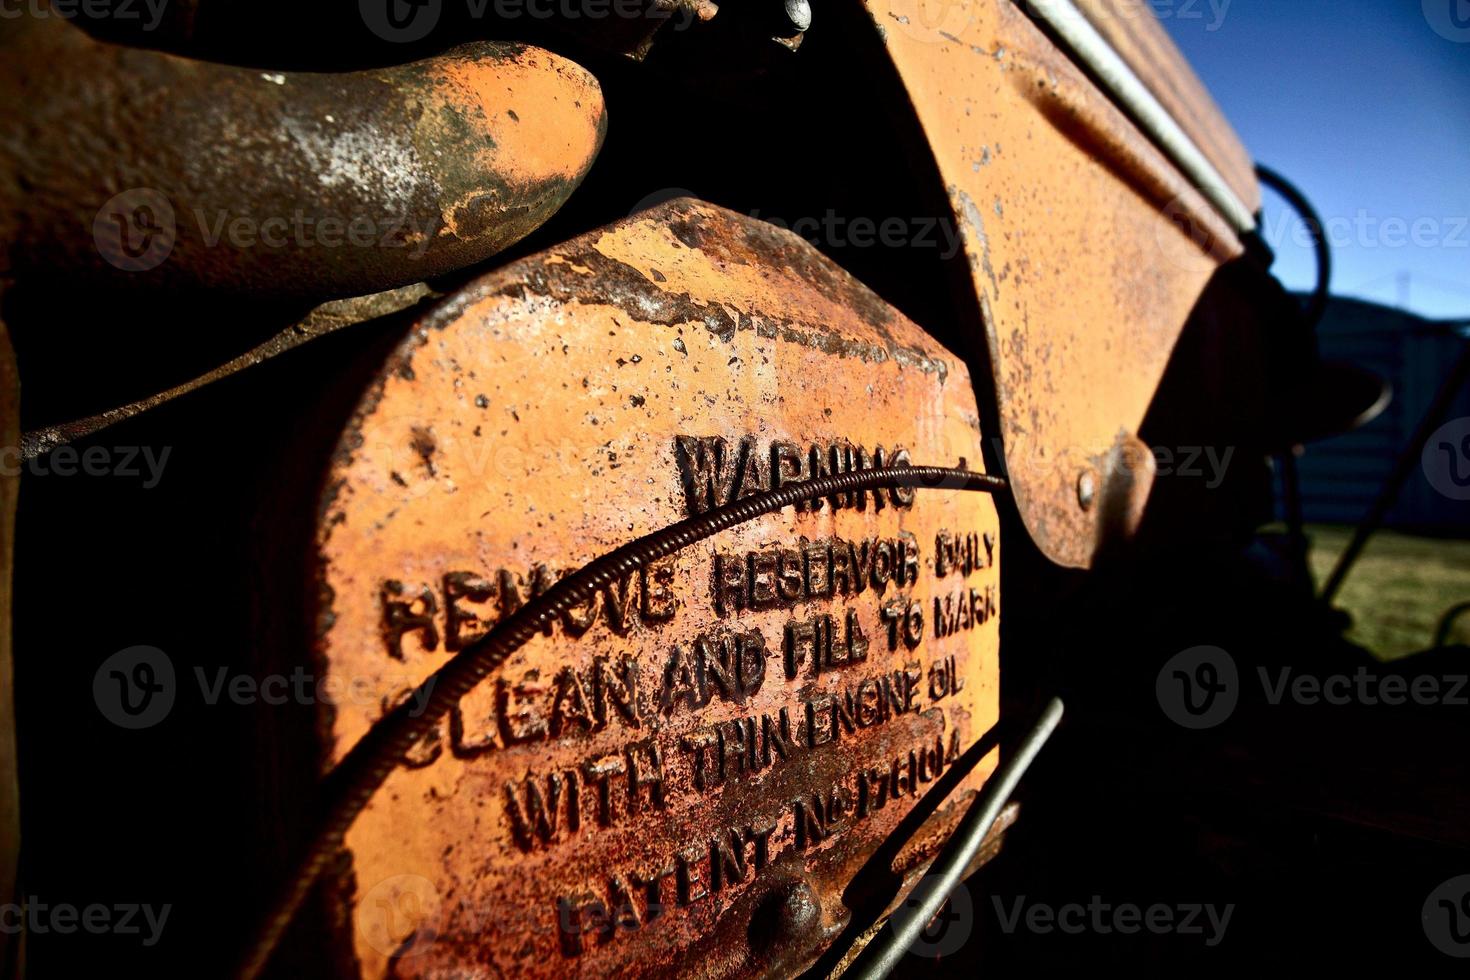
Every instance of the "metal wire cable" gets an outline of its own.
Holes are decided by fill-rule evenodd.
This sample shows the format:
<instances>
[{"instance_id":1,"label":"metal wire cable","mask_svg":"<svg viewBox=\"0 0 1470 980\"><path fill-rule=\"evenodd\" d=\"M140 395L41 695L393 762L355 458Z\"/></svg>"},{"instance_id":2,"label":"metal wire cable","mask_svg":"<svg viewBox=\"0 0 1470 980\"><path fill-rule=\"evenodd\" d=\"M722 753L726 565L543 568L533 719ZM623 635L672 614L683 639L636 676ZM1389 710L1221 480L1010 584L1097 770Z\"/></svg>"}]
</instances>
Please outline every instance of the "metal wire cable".
<instances>
[{"instance_id":1,"label":"metal wire cable","mask_svg":"<svg viewBox=\"0 0 1470 980\"><path fill-rule=\"evenodd\" d=\"M932 865L929 874L914 888L903 916L894 915L890 920L891 928L885 930L867 946L843 975L843 980L883 980L900 961L914 941L939 911L965 872L1018 783L1060 722L1063 712L1063 703L1054 697L1043 710L1038 720L1012 754L989 780Z\"/></svg>"},{"instance_id":2,"label":"metal wire cable","mask_svg":"<svg viewBox=\"0 0 1470 980\"><path fill-rule=\"evenodd\" d=\"M524 604L484 636L462 649L371 728L324 781L325 815L237 971L240 978L252 980L261 974L318 878L339 849L354 821L405 756L455 705L509 657L568 610L584 605L600 590L647 565L730 528L800 502L855 491L909 487L993 493L1008 489L1004 478L944 467L914 466L834 474L745 498L640 537L590 562Z\"/></svg>"}]
</instances>

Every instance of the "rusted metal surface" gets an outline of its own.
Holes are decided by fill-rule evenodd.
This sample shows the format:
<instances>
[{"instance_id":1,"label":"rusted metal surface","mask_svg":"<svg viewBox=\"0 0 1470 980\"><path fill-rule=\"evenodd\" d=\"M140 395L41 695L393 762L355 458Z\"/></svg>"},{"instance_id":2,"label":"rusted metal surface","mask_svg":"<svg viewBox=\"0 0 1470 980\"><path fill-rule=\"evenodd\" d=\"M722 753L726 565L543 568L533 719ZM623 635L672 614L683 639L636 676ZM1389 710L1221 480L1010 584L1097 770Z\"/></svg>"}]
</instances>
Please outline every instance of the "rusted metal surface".
<instances>
[{"instance_id":1,"label":"rusted metal surface","mask_svg":"<svg viewBox=\"0 0 1470 980\"><path fill-rule=\"evenodd\" d=\"M60 17L43 14L0 23L0 90L9 106L0 124L0 270L88 273L133 286L208 289L266 297L339 297L381 291L472 265L517 241L553 214L585 175L602 141L605 125L602 97L594 79L579 66L537 48L483 43L402 67L341 74L279 73L230 67L101 43Z\"/></svg>"},{"instance_id":2,"label":"rusted metal surface","mask_svg":"<svg viewBox=\"0 0 1470 980\"><path fill-rule=\"evenodd\" d=\"M1254 212L1261 208L1261 189L1255 177L1253 159L1194 72L1144 0L1072 0L1127 63L1222 174L1234 193Z\"/></svg>"},{"instance_id":3,"label":"rusted metal surface","mask_svg":"<svg viewBox=\"0 0 1470 980\"><path fill-rule=\"evenodd\" d=\"M906 0L870 0L867 8L906 89L942 176L964 246L994 376L1005 462L1022 518L1043 553L1061 565L1089 567L1106 534L1130 534L1150 490L1148 469L1117 474L1115 446L1133 441L1189 313L1217 268L1243 251L1230 229L1204 199L1018 8L1009 2L975 2L931 8ZM1078 487L1092 483L1099 499L1087 503ZM1116 486L1127 491L1121 502L1106 499Z\"/></svg>"},{"instance_id":4,"label":"rusted metal surface","mask_svg":"<svg viewBox=\"0 0 1470 980\"><path fill-rule=\"evenodd\" d=\"M786 974L815 959L867 897L850 885L926 792L954 789L928 821L900 836L882 878L914 876L996 763L992 752L962 779L962 757L998 720L999 539L995 506L985 495L894 490L760 517L621 584L511 658L375 796L346 839L352 868L337 890L361 975ZM321 717L330 766L342 759L389 705L548 581L620 544L716 504L824 469L981 460L981 430L966 367L795 235L683 198L516 263L478 281L419 323L371 386L339 449L319 518L320 671L356 694Z\"/></svg>"}]
</instances>

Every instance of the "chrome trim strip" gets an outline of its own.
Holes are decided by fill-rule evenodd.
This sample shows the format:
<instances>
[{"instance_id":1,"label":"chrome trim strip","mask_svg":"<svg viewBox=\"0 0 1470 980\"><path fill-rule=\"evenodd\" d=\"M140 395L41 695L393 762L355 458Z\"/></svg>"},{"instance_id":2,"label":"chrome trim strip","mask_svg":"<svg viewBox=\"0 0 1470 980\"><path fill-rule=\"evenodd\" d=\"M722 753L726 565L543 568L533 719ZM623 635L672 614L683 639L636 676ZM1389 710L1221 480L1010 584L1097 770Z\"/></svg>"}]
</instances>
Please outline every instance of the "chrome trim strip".
<instances>
[{"instance_id":1,"label":"chrome trim strip","mask_svg":"<svg viewBox=\"0 0 1470 980\"><path fill-rule=\"evenodd\" d=\"M1016 0L1022 9L1048 26L1069 47L1074 58L1092 72L1113 98L1169 157L1231 225L1237 233L1245 234L1256 230L1255 217L1229 186L1216 168L1141 80L1070 0Z\"/></svg>"}]
</instances>

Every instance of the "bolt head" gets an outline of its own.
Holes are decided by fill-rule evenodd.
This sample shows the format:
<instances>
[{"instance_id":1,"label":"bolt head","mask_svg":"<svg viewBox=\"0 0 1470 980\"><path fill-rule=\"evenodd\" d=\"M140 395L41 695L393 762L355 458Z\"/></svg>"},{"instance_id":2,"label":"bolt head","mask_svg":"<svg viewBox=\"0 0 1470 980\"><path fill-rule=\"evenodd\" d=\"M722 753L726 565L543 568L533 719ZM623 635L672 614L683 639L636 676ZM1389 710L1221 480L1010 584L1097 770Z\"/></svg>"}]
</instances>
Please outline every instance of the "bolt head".
<instances>
[{"instance_id":1,"label":"bolt head","mask_svg":"<svg viewBox=\"0 0 1470 980\"><path fill-rule=\"evenodd\" d=\"M783 0L783 11L787 29L793 34L799 34L804 32L810 27L812 20L812 12L809 0Z\"/></svg>"},{"instance_id":2,"label":"bolt head","mask_svg":"<svg viewBox=\"0 0 1470 980\"><path fill-rule=\"evenodd\" d=\"M1094 502L1096 494L1096 477L1091 471L1085 471L1078 477L1077 492L1079 505L1085 510L1090 509Z\"/></svg>"}]
</instances>

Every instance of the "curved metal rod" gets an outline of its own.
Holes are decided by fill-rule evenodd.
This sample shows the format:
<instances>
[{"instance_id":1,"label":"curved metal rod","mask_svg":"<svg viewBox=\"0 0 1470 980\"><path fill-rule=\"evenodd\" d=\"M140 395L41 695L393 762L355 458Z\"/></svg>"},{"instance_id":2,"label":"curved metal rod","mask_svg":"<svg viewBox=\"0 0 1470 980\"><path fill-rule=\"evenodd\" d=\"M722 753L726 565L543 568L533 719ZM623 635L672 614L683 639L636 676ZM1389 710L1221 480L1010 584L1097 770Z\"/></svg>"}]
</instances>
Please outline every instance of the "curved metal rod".
<instances>
[{"instance_id":1,"label":"curved metal rod","mask_svg":"<svg viewBox=\"0 0 1470 980\"><path fill-rule=\"evenodd\" d=\"M334 331L398 313L426 300L440 297L428 284L420 283L385 292L320 304L300 320L252 349L197 377L173 387L87 417L24 432L20 441L21 458L31 460L56 448L84 438L192 392L255 366Z\"/></svg>"},{"instance_id":2,"label":"curved metal rod","mask_svg":"<svg viewBox=\"0 0 1470 980\"><path fill-rule=\"evenodd\" d=\"M457 653L372 727L325 780L326 814L238 971L240 978L258 977L314 884L341 845L354 821L405 756L464 696L501 666L507 658L568 610L583 605L599 590L647 565L730 528L806 500L863 490L904 487L996 493L1009 487L1003 478L943 467L915 466L835 474L758 494L642 536L588 563L515 611L484 636Z\"/></svg>"},{"instance_id":3,"label":"curved metal rod","mask_svg":"<svg viewBox=\"0 0 1470 980\"><path fill-rule=\"evenodd\" d=\"M1317 261L1317 278L1313 293L1305 306L1303 315L1309 329L1314 329L1322 319L1329 299L1332 270L1332 256L1323 221L1318 213L1303 193L1285 177L1269 167L1258 164L1255 169L1258 179L1281 196L1297 213L1313 238L1314 249Z\"/></svg>"},{"instance_id":4,"label":"curved metal rod","mask_svg":"<svg viewBox=\"0 0 1470 980\"><path fill-rule=\"evenodd\" d=\"M1465 613L1470 611L1470 602L1462 602L1452 607L1443 614L1437 629L1432 649L1442 649L1447 646L1455 622Z\"/></svg>"},{"instance_id":5,"label":"curved metal rod","mask_svg":"<svg viewBox=\"0 0 1470 980\"><path fill-rule=\"evenodd\" d=\"M320 300L371 293L429 279L479 263L534 231L562 205L589 170L605 134L604 102L596 79L571 61L530 46L482 42L410 64L349 73L271 72L205 62L98 41L38 0L30 14L0 18L0 97L8 106L0 121L0 275L48 281L56 276L136 289L222 292L237 296Z\"/></svg>"},{"instance_id":6,"label":"curved metal rod","mask_svg":"<svg viewBox=\"0 0 1470 980\"><path fill-rule=\"evenodd\" d=\"M863 980L882 980L895 968L913 942L938 912L962 877L1020 780L1059 724L1064 710L1062 700L1053 698L1012 755L988 781L932 866L930 872L914 889L909 899L910 907L902 917L894 916L890 921L891 928L883 930L862 952L843 976Z\"/></svg>"}]
</instances>

